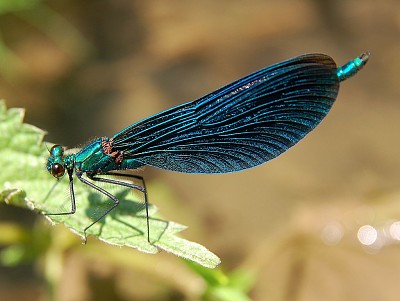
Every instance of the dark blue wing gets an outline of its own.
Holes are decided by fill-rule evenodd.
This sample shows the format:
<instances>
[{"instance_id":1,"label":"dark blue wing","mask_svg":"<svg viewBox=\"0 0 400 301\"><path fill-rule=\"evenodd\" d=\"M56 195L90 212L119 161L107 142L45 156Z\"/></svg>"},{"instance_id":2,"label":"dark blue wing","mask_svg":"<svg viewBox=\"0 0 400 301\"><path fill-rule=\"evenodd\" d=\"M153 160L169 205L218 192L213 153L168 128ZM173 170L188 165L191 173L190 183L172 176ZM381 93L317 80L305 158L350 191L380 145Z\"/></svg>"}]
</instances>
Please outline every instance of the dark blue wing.
<instances>
[{"instance_id":1,"label":"dark blue wing","mask_svg":"<svg viewBox=\"0 0 400 301\"><path fill-rule=\"evenodd\" d=\"M336 65L332 58L321 54L310 54L297 57L263 69L217 90L197 100L180 105L150 117L132 125L114 136L113 149L124 152L124 158L136 160L142 164L169 170L190 173L224 173L238 171L256 166L276 157L295 144L320 123L329 111L337 96L339 87L339 80L336 74Z\"/></svg>"}]
</instances>

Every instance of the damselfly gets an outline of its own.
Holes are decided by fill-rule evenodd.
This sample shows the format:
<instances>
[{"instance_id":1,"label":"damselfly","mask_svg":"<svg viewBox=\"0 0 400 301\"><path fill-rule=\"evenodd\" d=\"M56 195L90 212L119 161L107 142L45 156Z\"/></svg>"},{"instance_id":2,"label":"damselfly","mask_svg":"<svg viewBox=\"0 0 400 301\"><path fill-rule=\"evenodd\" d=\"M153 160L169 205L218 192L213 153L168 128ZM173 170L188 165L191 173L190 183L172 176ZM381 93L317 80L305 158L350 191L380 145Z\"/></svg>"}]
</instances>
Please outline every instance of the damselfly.
<instances>
[{"instance_id":1,"label":"damselfly","mask_svg":"<svg viewBox=\"0 0 400 301\"><path fill-rule=\"evenodd\" d=\"M146 165L168 170L186 173L214 174L241 171L264 163L280 155L299 141L319 124L329 111L337 96L340 82L345 80L357 73L366 63L370 54L366 52L339 68L331 57L321 54L308 54L299 56L262 69L217 90L194 101L182 104L147 118L128 127L111 137L102 137L94 140L74 154L64 155L64 147L55 144L51 149L47 164L48 171L56 178L62 178L66 172L69 178L71 210L67 212L55 213L47 213L47 215L62 215L75 214L76 204L73 181L74 174L82 182L112 200L114 204L83 230L86 238L86 231L109 213L120 203L117 197L95 183L100 182L123 186L143 192L147 217L147 237L150 243L147 191L144 186L105 177L111 175L144 179L140 176L117 173L123 170L133 170Z\"/></svg>"}]
</instances>

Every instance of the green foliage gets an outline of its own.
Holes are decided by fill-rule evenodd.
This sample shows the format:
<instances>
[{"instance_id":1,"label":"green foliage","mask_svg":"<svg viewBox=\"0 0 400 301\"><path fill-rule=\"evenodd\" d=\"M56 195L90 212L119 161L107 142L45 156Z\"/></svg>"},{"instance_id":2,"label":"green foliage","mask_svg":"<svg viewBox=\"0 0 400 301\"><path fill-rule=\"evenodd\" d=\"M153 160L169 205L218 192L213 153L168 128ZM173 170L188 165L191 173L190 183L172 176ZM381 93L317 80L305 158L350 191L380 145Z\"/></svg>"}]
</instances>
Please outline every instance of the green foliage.
<instances>
[{"instance_id":1,"label":"green foliage","mask_svg":"<svg viewBox=\"0 0 400 301\"><path fill-rule=\"evenodd\" d=\"M6 109L4 102L0 101L0 164L2 168L0 175L0 200L9 204L42 212L56 213L70 211L70 202L68 193L69 185L67 176L57 181L45 170L45 163L48 155L48 151L42 142L45 132L33 126L21 123L25 112L21 109ZM180 232L187 227L171 221L163 220L156 216L156 210L155 206L150 206L150 245L147 240L147 228L145 211L141 197L124 188L114 188L107 186L106 188L121 200L121 204L102 220L89 229L88 233L109 244L134 248L146 253L156 253L160 250L165 250L178 256L198 263L207 268L214 268L220 263L220 259L204 247L176 236ZM101 196L92 189L76 180L75 189L77 204L77 211L74 215L60 216L47 216L48 220L54 224L63 223L68 228L79 236L84 237L83 229L111 206L112 202ZM5 258L10 262L19 258ZM18 257L19 252L10 252Z\"/></svg>"},{"instance_id":2,"label":"green foliage","mask_svg":"<svg viewBox=\"0 0 400 301\"><path fill-rule=\"evenodd\" d=\"M255 280L255 275L247 271L241 270L237 270L228 275L227 275L218 269L214 270L207 269L193 262L188 262L188 265L199 275L204 279L207 284L207 289L204 294L204 299L207 300L230 301L251 301L247 294L251 288Z\"/></svg>"}]
</instances>

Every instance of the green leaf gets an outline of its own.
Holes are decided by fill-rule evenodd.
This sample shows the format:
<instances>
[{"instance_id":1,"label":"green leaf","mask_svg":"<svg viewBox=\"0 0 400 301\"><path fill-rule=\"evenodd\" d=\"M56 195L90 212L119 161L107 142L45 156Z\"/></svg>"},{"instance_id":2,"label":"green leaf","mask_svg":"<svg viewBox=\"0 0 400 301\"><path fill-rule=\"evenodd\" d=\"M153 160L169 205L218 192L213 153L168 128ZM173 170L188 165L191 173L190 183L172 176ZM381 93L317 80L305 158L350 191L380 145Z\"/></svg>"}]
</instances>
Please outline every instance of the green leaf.
<instances>
[{"instance_id":1,"label":"green leaf","mask_svg":"<svg viewBox=\"0 0 400 301\"><path fill-rule=\"evenodd\" d=\"M67 176L57 181L47 172L45 166L48 155L48 150L42 142L45 132L33 126L23 123L24 109L6 109L4 102L0 100L0 165L2 169L0 176L0 201L41 212L56 213L69 211L71 207L69 196L69 186ZM116 188L109 185L104 187L120 200L120 205L104 218L89 229L88 233L109 244L132 247L147 253L157 253L160 249L198 263L209 268L214 268L220 263L220 259L204 247L196 243L181 238L176 235L187 227L171 221L163 220L156 216L156 207L151 205L149 209L150 221L150 235L151 245L147 240L147 230L146 217L141 194L137 195L125 188ZM72 231L83 238L84 236L83 229L96 219L112 205L112 201L107 199L86 185L75 179L74 184L77 206L76 214L63 216L46 216L51 223L63 223Z\"/></svg>"}]
</instances>

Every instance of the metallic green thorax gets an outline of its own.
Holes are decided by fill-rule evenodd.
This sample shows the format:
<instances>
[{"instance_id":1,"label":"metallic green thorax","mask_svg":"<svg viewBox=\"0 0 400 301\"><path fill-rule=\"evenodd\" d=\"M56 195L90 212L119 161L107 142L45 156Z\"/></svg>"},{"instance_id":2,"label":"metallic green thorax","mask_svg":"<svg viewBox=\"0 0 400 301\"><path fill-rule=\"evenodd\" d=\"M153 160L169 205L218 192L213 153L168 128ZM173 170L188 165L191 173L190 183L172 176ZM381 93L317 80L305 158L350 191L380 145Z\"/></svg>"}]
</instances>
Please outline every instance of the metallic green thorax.
<instances>
[{"instance_id":1,"label":"metallic green thorax","mask_svg":"<svg viewBox=\"0 0 400 301\"><path fill-rule=\"evenodd\" d=\"M50 151L50 155L47 162L47 170L52 174L52 166L58 164L64 167L65 171L70 170L70 171L74 170L79 173L104 173L115 170L132 169L139 168L142 164L132 159L123 157L123 152L114 151L112 147L112 139L105 137L94 140L81 150L75 154L69 154L64 156L64 148L59 145L55 145Z\"/></svg>"},{"instance_id":2,"label":"metallic green thorax","mask_svg":"<svg viewBox=\"0 0 400 301\"><path fill-rule=\"evenodd\" d=\"M114 157L110 154L105 153L104 145L104 141L109 141L108 137L104 137L95 140L88 144L86 147L76 154L75 159L75 168L77 171L88 172L92 172L101 173L113 170L121 169L119 165L115 161Z\"/></svg>"}]
</instances>

